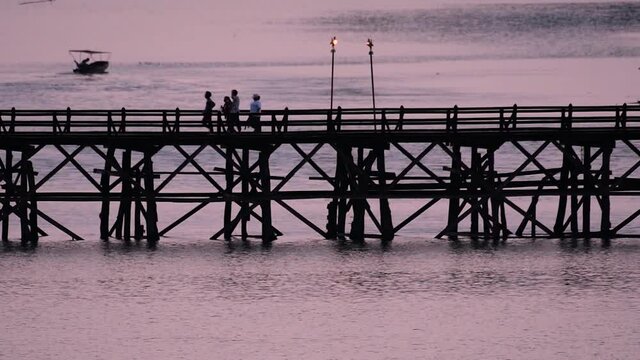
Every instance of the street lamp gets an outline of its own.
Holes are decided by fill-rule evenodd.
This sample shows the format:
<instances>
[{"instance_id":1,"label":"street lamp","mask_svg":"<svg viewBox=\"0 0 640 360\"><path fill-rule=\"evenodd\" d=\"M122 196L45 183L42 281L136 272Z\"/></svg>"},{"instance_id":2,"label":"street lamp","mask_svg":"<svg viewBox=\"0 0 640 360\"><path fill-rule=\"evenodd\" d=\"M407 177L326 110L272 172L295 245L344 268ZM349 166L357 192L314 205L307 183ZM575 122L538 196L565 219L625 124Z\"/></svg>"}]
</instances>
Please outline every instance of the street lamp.
<instances>
[{"instance_id":1,"label":"street lamp","mask_svg":"<svg viewBox=\"0 0 640 360\"><path fill-rule=\"evenodd\" d=\"M338 42L337 38L335 36L331 39L330 43L331 47L331 80L330 101L330 108L332 114L333 106L333 99L334 77L334 68L335 48Z\"/></svg>"},{"instance_id":2,"label":"street lamp","mask_svg":"<svg viewBox=\"0 0 640 360\"><path fill-rule=\"evenodd\" d=\"M373 42L371 38L368 38L366 44L369 48L370 65L371 73L371 83L372 93L373 109L374 129L377 129L376 120L376 114L375 93L374 82L373 61Z\"/></svg>"}]
</instances>

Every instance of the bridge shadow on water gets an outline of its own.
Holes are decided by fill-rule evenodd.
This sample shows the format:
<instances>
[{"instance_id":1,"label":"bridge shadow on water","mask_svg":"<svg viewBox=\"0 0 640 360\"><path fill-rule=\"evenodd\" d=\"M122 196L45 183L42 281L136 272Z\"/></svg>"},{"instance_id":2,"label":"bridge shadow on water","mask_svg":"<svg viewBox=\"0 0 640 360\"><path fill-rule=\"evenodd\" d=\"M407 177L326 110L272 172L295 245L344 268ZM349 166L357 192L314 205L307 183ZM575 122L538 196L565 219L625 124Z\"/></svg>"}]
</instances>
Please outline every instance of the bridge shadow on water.
<instances>
[{"instance_id":1,"label":"bridge shadow on water","mask_svg":"<svg viewBox=\"0 0 640 360\"><path fill-rule=\"evenodd\" d=\"M105 255L150 254L157 253L161 254L174 253L186 256L190 253L209 253L213 255L237 255L276 254L285 255L293 252L303 254L310 252L327 251L337 254L392 254L397 255L448 251L452 253L485 252L516 252L545 251L550 250L568 254L607 251L616 251L635 252L640 251L640 244L634 239L571 238L556 239L540 238L517 238L504 241L459 236L447 239L421 238L402 238L385 242L378 239L371 239L367 241L353 241L348 239L328 240L318 238L294 239L287 238L271 242L264 242L257 239L244 239L237 237L224 241L203 241L192 239L166 238L157 243L151 244L143 240L133 241L126 241L111 239L107 241L94 240L50 240L42 242L38 247L23 244L18 240L2 242L0 254L23 254L28 256L42 254L69 253L99 250Z\"/></svg>"}]
</instances>

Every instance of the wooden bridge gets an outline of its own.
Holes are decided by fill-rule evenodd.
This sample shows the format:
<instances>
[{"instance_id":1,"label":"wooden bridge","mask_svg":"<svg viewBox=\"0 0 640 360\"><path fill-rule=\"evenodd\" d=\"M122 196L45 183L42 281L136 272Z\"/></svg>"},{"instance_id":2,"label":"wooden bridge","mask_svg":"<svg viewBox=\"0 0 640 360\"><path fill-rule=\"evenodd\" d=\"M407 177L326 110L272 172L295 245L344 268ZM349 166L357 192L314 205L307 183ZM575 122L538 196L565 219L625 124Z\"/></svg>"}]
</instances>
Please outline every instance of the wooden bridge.
<instances>
[{"instance_id":1,"label":"wooden bridge","mask_svg":"<svg viewBox=\"0 0 640 360\"><path fill-rule=\"evenodd\" d=\"M76 240L82 237L38 206L43 203L94 202L100 207L100 237L105 240L112 236L125 241L145 238L150 245L210 204L225 206L221 230L212 229L212 238L222 238L258 236L267 244L282 234L272 216L272 205L281 207L321 236L329 239L347 237L359 243L369 236L387 242L409 225L430 217L428 211L438 203L446 205L446 215L438 220L437 238L465 236L500 241L511 236L608 238L640 235L632 223L640 214L638 207L621 209L623 216L611 217L619 198L640 197L640 178L633 177L640 164L640 105L615 106L528 106L453 108L333 109L264 111L256 128L247 128L246 113L242 113L240 124L231 123L215 112L210 128L202 125L202 111L168 110L0 110L0 166L2 241L9 242L11 218L20 225L21 244L35 246L47 227L57 229ZM65 166L77 169L78 183L86 182L91 190L63 191L43 190ZM177 219L164 219L167 225L158 227L158 203L190 203L194 206ZM320 199L326 202L326 225L306 217L304 200ZM179 182L182 175L202 176L207 185L187 191L168 192L168 184ZM39 155L49 159L54 152L62 159L46 172L36 166ZM80 153L89 153L100 161L89 168L77 161ZM290 167L281 174L273 174L271 164L274 159ZM259 234L249 234L247 223L251 218L261 223ZM159 152L170 152L181 161L163 164ZM539 214L538 205L544 201L556 210L551 214ZM409 212L400 219L393 216L394 205ZM302 175L303 166L314 170L314 176ZM206 151L216 159L201 160ZM288 187L296 181L304 187ZM172 171L159 171L171 165Z\"/></svg>"}]
</instances>

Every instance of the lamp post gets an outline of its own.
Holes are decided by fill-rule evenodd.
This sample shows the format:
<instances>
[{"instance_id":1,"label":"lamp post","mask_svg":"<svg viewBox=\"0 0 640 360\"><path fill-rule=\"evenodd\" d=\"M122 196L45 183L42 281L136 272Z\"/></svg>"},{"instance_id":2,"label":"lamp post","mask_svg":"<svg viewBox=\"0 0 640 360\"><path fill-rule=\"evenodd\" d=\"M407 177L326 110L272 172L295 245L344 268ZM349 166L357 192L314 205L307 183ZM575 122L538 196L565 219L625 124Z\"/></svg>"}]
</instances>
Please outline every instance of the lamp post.
<instances>
[{"instance_id":1,"label":"lamp post","mask_svg":"<svg viewBox=\"0 0 640 360\"><path fill-rule=\"evenodd\" d=\"M373 42L371 38L368 38L366 44L369 48L370 65L371 75L372 100L373 104L373 113L374 125L374 129L377 129L376 120L376 114L375 93L374 82L373 61Z\"/></svg>"},{"instance_id":2,"label":"lamp post","mask_svg":"<svg viewBox=\"0 0 640 360\"><path fill-rule=\"evenodd\" d=\"M333 99L334 77L334 68L335 48L337 44L338 40L335 36L331 39L330 43L331 47L331 80L330 101L330 108L332 114L333 108Z\"/></svg>"}]
</instances>

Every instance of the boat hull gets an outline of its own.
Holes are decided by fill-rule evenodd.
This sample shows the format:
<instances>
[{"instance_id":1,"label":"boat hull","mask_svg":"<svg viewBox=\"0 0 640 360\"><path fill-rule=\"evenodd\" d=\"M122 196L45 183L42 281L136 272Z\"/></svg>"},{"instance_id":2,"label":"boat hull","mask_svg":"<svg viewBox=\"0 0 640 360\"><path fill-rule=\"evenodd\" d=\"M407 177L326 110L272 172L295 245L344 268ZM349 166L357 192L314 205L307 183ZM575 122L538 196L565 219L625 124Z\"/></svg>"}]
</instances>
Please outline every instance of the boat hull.
<instances>
[{"instance_id":1,"label":"boat hull","mask_svg":"<svg viewBox=\"0 0 640 360\"><path fill-rule=\"evenodd\" d=\"M73 70L74 73L85 74L96 74L105 73L109 66L109 61L96 61L91 63L84 65L79 64L77 68Z\"/></svg>"}]
</instances>

